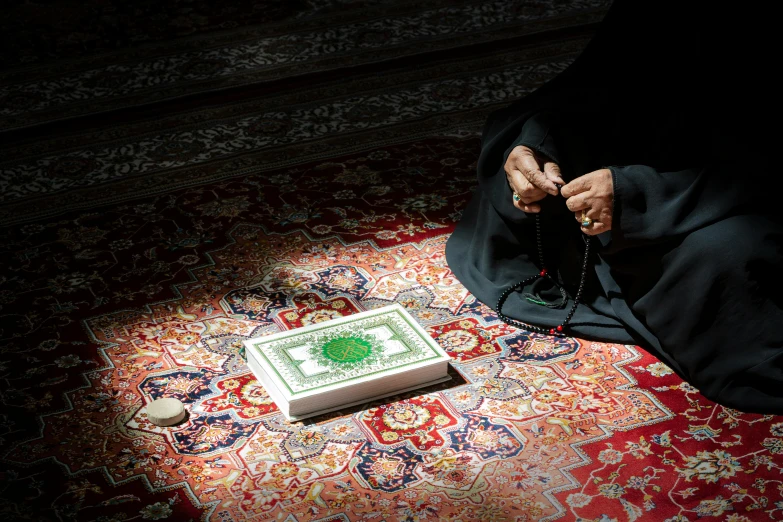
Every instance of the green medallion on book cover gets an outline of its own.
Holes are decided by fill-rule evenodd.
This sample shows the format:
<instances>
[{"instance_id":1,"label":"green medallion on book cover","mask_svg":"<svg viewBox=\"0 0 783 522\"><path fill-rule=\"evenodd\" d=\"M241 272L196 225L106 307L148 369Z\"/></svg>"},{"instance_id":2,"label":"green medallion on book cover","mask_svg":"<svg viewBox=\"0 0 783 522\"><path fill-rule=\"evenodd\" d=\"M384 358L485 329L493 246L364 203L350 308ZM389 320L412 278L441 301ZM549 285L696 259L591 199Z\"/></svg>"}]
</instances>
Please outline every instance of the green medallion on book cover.
<instances>
[{"instance_id":1,"label":"green medallion on book cover","mask_svg":"<svg viewBox=\"0 0 783 522\"><path fill-rule=\"evenodd\" d=\"M286 353L296 361L302 378L306 379L317 374L315 367L340 374L346 374L352 371L358 366L369 367L378 363L380 358L390 347L386 345L385 341L396 338L394 334L384 335L383 331L364 332L360 334L355 334L355 329L342 329L330 333L316 334L305 351L294 349Z\"/></svg>"},{"instance_id":2,"label":"green medallion on book cover","mask_svg":"<svg viewBox=\"0 0 783 522\"><path fill-rule=\"evenodd\" d=\"M372 351L372 347L371 343L360 337L350 336L352 337L340 337L327 342L323 346L322 352L325 357L330 360L339 363L355 363L364 359L370 355Z\"/></svg>"}]
</instances>

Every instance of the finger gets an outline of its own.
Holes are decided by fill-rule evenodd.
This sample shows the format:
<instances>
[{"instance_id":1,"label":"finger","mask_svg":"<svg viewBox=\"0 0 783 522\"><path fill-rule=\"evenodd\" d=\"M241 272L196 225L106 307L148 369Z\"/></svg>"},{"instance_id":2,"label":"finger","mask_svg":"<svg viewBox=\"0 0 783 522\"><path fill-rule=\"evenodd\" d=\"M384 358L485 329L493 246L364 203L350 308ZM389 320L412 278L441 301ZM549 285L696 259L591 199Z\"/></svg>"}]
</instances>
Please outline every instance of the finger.
<instances>
[{"instance_id":1,"label":"finger","mask_svg":"<svg viewBox=\"0 0 783 522\"><path fill-rule=\"evenodd\" d=\"M509 174L510 178L510 184L513 190L515 190L523 204L529 204L537 202L544 198L547 194L543 191L532 185L519 170L514 170Z\"/></svg>"},{"instance_id":2,"label":"finger","mask_svg":"<svg viewBox=\"0 0 783 522\"><path fill-rule=\"evenodd\" d=\"M594 221L594 222L602 219L601 212L591 207L587 207L586 209L578 210L574 212L574 216L577 221L581 223L582 221L582 217L583 213L587 217Z\"/></svg>"},{"instance_id":3,"label":"finger","mask_svg":"<svg viewBox=\"0 0 783 522\"><path fill-rule=\"evenodd\" d=\"M591 187L592 181L589 173L576 178L561 188L560 193L563 197L569 198L577 194L588 191Z\"/></svg>"},{"instance_id":4,"label":"finger","mask_svg":"<svg viewBox=\"0 0 783 522\"><path fill-rule=\"evenodd\" d=\"M549 180L553 182L561 185L565 185L559 166L555 162L547 161L544 165L544 172Z\"/></svg>"},{"instance_id":5,"label":"finger","mask_svg":"<svg viewBox=\"0 0 783 522\"><path fill-rule=\"evenodd\" d=\"M518 194L520 194L527 189L530 185L526 178L522 174L520 171L513 167L508 166L506 171L506 175L508 183L512 190Z\"/></svg>"},{"instance_id":6,"label":"finger","mask_svg":"<svg viewBox=\"0 0 783 522\"><path fill-rule=\"evenodd\" d=\"M535 186L546 193L557 196L559 192L557 187L554 182L547 178L546 174L545 174L536 168L534 169L528 169L527 171L523 171L523 175Z\"/></svg>"},{"instance_id":7,"label":"finger","mask_svg":"<svg viewBox=\"0 0 783 522\"><path fill-rule=\"evenodd\" d=\"M541 194L537 197L530 197L529 192L531 191L522 191L528 196L526 197L520 196L519 193L512 193L512 203L515 207L527 213L538 213L540 210L540 206L532 202L545 198L546 194L534 188L530 184L525 181L526 185ZM518 195L518 199L513 197L514 194Z\"/></svg>"},{"instance_id":8,"label":"finger","mask_svg":"<svg viewBox=\"0 0 783 522\"><path fill-rule=\"evenodd\" d=\"M540 205L534 203L528 204L520 200L512 200L515 207L527 213L537 213L541 211Z\"/></svg>"},{"instance_id":9,"label":"finger","mask_svg":"<svg viewBox=\"0 0 783 522\"><path fill-rule=\"evenodd\" d=\"M522 155L517 159L516 167L524 176L529 182L539 189L544 191L552 195L557 195L559 192L553 181L550 180L545 173L539 170L538 163L532 155Z\"/></svg>"},{"instance_id":10,"label":"finger","mask_svg":"<svg viewBox=\"0 0 783 522\"><path fill-rule=\"evenodd\" d=\"M608 225L604 223L595 221L589 226L582 226L581 228L582 232L588 235L593 236L609 230Z\"/></svg>"},{"instance_id":11,"label":"finger","mask_svg":"<svg viewBox=\"0 0 783 522\"><path fill-rule=\"evenodd\" d=\"M567 208L573 212L577 212L586 209L590 208L587 195L585 193L581 193L574 196L570 197L566 200L566 204Z\"/></svg>"},{"instance_id":12,"label":"finger","mask_svg":"<svg viewBox=\"0 0 783 522\"><path fill-rule=\"evenodd\" d=\"M524 204L531 204L535 203L544 199L547 195L546 193L537 189L533 188L520 194L520 201Z\"/></svg>"}]
</instances>

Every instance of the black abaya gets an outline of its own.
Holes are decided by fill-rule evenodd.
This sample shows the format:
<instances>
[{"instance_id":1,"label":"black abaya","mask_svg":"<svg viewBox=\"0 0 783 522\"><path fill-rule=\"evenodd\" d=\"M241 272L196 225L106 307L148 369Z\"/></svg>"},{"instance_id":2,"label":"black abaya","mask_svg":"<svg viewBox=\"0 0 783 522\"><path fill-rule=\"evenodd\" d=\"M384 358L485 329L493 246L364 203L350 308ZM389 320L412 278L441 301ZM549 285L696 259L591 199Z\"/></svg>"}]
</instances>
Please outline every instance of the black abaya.
<instances>
[{"instance_id":1,"label":"black abaya","mask_svg":"<svg viewBox=\"0 0 783 522\"><path fill-rule=\"evenodd\" d=\"M510 150L519 145L531 147L558 163L566 181L603 167L612 170L614 189L613 229L595 237L582 300L571 322L570 336L640 345L657 356L712 400L744 411L783 413L783 305L775 292L783 286L783 228L773 210L771 138L762 125L772 105L764 56L771 54L757 13L683 11L680 5L638 2L614 3L595 38L571 67L533 94L491 115L484 130L478 169L479 188L447 245L446 257L455 275L479 300L494 308L503 289L541 270L536 252L534 218L514 207L503 167ZM540 204L545 264L572 297L580 281L584 236L562 197L547 196ZM529 324L551 327L561 323L568 310L536 305L518 292L511 294L502 309L506 315ZM554 302L561 297L557 289L540 284L532 290Z\"/></svg>"}]
</instances>

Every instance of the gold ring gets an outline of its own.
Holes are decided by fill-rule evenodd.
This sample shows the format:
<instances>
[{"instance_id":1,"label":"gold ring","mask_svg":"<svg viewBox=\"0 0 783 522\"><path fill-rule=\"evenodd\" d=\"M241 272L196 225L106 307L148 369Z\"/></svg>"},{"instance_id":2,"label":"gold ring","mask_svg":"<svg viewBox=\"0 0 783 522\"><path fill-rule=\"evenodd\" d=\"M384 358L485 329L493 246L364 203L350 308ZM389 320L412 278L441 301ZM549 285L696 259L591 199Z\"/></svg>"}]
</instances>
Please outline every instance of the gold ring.
<instances>
[{"instance_id":1,"label":"gold ring","mask_svg":"<svg viewBox=\"0 0 783 522\"><path fill-rule=\"evenodd\" d=\"M593 224L593 220L586 215L586 210L583 210L581 216L581 225L584 227L588 227Z\"/></svg>"},{"instance_id":2,"label":"gold ring","mask_svg":"<svg viewBox=\"0 0 783 522\"><path fill-rule=\"evenodd\" d=\"M514 192L513 195L513 199L515 202L519 202L521 199L521 198L518 193Z\"/></svg>"}]
</instances>

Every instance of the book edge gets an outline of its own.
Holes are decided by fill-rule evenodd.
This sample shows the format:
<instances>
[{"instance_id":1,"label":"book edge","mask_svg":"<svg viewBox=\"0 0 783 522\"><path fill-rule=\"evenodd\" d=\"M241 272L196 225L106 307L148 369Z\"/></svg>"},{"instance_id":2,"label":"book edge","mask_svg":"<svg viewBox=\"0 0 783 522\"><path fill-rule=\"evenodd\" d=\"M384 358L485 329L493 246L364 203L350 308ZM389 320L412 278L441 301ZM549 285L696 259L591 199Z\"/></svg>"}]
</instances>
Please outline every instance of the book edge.
<instances>
[{"instance_id":1,"label":"book edge","mask_svg":"<svg viewBox=\"0 0 783 522\"><path fill-rule=\"evenodd\" d=\"M247 364L254 376L261 384L280 412L287 417L290 410L290 403L275 385L275 384L272 380L268 378L268 373L260 367L257 361L248 357ZM254 365L259 367L254 369Z\"/></svg>"},{"instance_id":2,"label":"book edge","mask_svg":"<svg viewBox=\"0 0 783 522\"><path fill-rule=\"evenodd\" d=\"M370 402L394 395L411 391L448 381L453 378L449 375L417 385L370 397L337 406L314 411L314 412L291 416L283 412L283 415L290 421L297 421L308 418L332 412Z\"/></svg>"}]
</instances>

